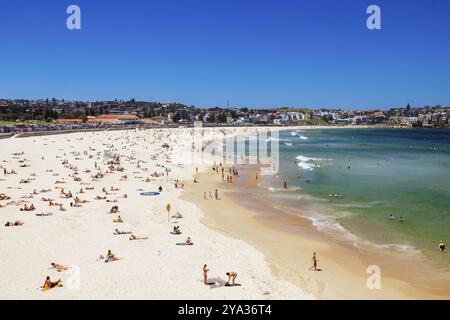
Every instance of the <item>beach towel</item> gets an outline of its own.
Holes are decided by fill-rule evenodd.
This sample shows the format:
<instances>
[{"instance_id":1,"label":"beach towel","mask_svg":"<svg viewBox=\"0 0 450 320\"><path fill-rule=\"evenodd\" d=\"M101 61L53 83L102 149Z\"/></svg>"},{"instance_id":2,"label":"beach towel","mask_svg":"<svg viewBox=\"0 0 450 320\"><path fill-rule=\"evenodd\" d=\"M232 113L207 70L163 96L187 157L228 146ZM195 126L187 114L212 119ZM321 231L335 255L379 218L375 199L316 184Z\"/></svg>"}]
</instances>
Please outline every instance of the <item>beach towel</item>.
<instances>
[{"instance_id":1,"label":"beach towel","mask_svg":"<svg viewBox=\"0 0 450 320\"><path fill-rule=\"evenodd\" d=\"M140 195L143 196L156 196L161 194L158 192L141 192Z\"/></svg>"}]
</instances>

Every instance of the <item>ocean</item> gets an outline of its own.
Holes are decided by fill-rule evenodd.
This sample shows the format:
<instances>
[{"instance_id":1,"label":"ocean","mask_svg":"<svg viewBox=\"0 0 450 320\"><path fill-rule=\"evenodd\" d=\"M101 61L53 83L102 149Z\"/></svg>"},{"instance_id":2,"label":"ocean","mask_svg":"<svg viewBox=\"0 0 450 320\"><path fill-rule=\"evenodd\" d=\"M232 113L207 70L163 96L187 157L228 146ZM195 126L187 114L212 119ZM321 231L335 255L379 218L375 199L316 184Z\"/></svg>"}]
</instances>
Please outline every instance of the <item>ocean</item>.
<instances>
[{"instance_id":1,"label":"ocean","mask_svg":"<svg viewBox=\"0 0 450 320\"><path fill-rule=\"evenodd\" d=\"M442 129L355 129L287 130L281 132L279 145L280 168L277 175L262 177L257 192L291 214L308 217L318 229L341 237L357 246L369 245L374 247L387 248L404 252L419 250L441 265L450 268L450 254L440 254L437 243L442 240L450 245L450 130ZM287 190L282 186L285 180L287 184Z\"/></svg>"}]
</instances>

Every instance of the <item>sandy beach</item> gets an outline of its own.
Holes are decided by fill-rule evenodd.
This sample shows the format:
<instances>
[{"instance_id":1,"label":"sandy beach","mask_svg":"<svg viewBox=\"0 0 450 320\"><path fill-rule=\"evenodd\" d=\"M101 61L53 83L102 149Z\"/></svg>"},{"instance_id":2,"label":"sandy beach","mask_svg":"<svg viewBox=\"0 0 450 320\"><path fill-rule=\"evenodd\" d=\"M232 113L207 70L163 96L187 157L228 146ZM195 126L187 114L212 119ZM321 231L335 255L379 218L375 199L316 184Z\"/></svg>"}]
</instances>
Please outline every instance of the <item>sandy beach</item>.
<instances>
[{"instance_id":1,"label":"sandy beach","mask_svg":"<svg viewBox=\"0 0 450 320\"><path fill-rule=\"evenodd\" d=\"M0 141L2 151L0 181L0 191L4 196L1 201L0 264L0 298L5 299L282 299L309 299L313 297L297 286L273 276L262 253L241 240L236 240L209 229L200 223L203 213L196 205L179 198L195 173L195 167L172 162L172 156L180 153L180 147L190 134L189 129L163 129L159 130L95 132L36 137L4 139ZM63 286L44 291L41 287L47 275L55 285L59 278ZM227 272L236 272L238 286L226 287ZM129 240L130 234L113 235L116 228L147 240ZM203 265L208 264L208 285L203 284ZM141 196L140 192L157 192L160 186L162 190L159 195ZM119 260L106 263L108 250ZM21 221L24 225L5 227L6 222ZM172 235L171 230L179 225L182 235ZM184 242L190 236L194 245L175 245ZM69 270L50 269L52 262ZM110 213L113 206L118 206L118 213ZM169 202L171 206L169 217L165 207ZM20 211L33 205L36 210ZM183 216L179 219L172 218L178 212ZM123 222L114 224L120 214ZM217 129L204 136L217 134Z\"/></svg>"},{"instance_id":2,"label":"sandy beach","mask_svg":"<svg viewBox=\"0 0 450 320\"><path fill-rule=\"evenodd\" d=\"M326 237L315 229L309 221L280 212L257 199L246 197L246 189L257 187L253 177L259 168L245 165L235 183L226 183L212 166L215 159L201 152L205 146L192 139L192 128L171 129L83 132L62 135L1 139L0 144L2 150L0 174L0 214L1 220L0 245L0 299L412 299L416 298L431 299L450 298L448 288L429 280L428 271L415 269L409 260L396 260L394 255L362 252ZM251 134L256 128L208 128L201 134L204 141L221 138L225 129L228 137ZM383 266L382 290L368 290L366 283L368 276L366 270L372 259ZM317 253L322 272L309 271L313 251ZM237 272L236 286L226 286L228 272ZM186 161L193 153L206 158L200 163ZM55 287L49 290L41 290L47 275ZM203 267L207 263L207 286L203 282ZM21 221L22 225L5 227L6 222ZM412 272L412 277L401 276L405 271ZM192 239L193 245L185 245L188 237ZM173 234L177 225L182 234ZM51 268L52 262L57 264L57 268Z\"/></svg>"}]
</instances>

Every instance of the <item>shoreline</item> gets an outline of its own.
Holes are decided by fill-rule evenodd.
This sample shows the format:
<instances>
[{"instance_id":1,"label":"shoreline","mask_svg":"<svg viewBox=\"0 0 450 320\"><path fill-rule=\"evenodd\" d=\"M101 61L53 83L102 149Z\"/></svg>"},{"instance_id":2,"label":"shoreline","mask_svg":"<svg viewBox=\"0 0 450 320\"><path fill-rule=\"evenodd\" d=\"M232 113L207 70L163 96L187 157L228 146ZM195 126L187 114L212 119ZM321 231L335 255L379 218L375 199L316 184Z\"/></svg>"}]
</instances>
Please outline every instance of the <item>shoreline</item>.
<instances>
[{"instance_id":1,"label":"shoreline","mask_svg":"<svg viewBox=\"0 0 450 320\"><path fill-rule=\"evenodd\" d=\"M189 182L195 171L195 164L183 165L172 159L189 139L189 129L162 129L156 130L85 133L2 140L2 164L9 172L12 168L18 173L1 176L0 187L11 199L0 201L1 237L0 255L5 258L0 261L0 299L235 299L312 299L313 297L291 283L274 278L261 253L243 241L224 236L199 222L203 214L196 204L179 199L183 189L173 187L177 179L184 181L187 188L197 189ZM105 174L107 160L102 159L103 149L112 147L120 156L123 171L108 171L103 178L93 179L95 160L101 165ZM81 288L70 288L72 272L58 272L49 269L51 261L80 271ZM44 292L38 289L48 274L52 280L62 279L63 287ZM70 203L74 199L61 196L61 187L88 202L73 208ZM228 271L236 271L239 275L237 281L242 286L224 287ZM97 258L110 249L121 259L107 264ZM118 215L108 213L116 200L124 223L115 224L113 220ZM202 267L206 262L211 270L208 278L214 285L203 285L202 280ZM127 235L113 235L115 228L149 239L130 241ZM173 213L181 211L183 219L169 219L164 207L171 202ZM67 208L64 212L49 206L44 197L53 199ZM138 190L157 191L160 185L164 190L159 196L141 196ZM26 203L36 205L36 212L23 212L18 209ZM96 195L104 195L103 186L108 190L112 185L119 188L108 193L107 199L95 199ZM4 222L22 220L24 226L5 228ZM170 170L170 175L150 176L154 171L161 172L166 165ZM173 235L169 232L176 224L181 227L183 235ZM190 235L196 245L190 246L175 245L183 242ZM173 150L161 148L162 140L173 145ZM35 214L51 212L51 216L39 217ZM23 178L31 178L29 183L19 184ZM220 133L214 130L207 133L211 136ZM72 178L75 171L81 182ZM54 180L64 180L60 186ZM120 178L125 174L129 176L125 179ZM91 168L91 174L84 171ZM22 204L8 204L17 201ZM82 194L80 188L86 188Z\"/></svg>"},{"instance_id":2,"label":"shoreline","mask_svg":"<svg viewBox=\"0 0 450 320\"><path fill-rule=\"evenodd\" d=\"M291 215L279 209L272 208L273 204L256 197L247 191L257 185L248 179L248 173L245 183L241 180L245 171L241 169L238 182L231 185L220 181L220 177L213 177L214 174L200 174L200 183L205 190L218 188L222 195L221 204L217 205L212 201L203 201L200 194L193 194L187 191L182 194L182 199L197 203L205 215L202 221L205 225L228 236L243 240L262 252L271 268L274 276L279 279L289 281L302 288L319 299L449 299L450 285L442 286L441 278L435 276L436 265L424 261L424 257L420 255L413 257L399 256L397 252L385 249L381 251L374 249L358 249L345 242L317 230L309 219ZM367 266L376 264L382 269L382 290L368 290L366 283L368 277ZM309 272L312 251L318 253L319 267L323 266L324 272ZM448 273L443 276L448 279ZM249 196L243 197L243 193Z\"/></svg>"},{"instance_id":3,"label":"shoreline","mask_svg":"<svg viewBox=\"0 0 450 320\"><path fill-rule=\"evenodd\" d=\"M68 168L61 168L61 154L76 164L80 159L73 152L95 147L100 151L113 141L130 177L128 181L119 181L119 175L111 173L101 182L89 182L97 187L116 185L129 194L129 200L120 200L119 206L125 219L124 229L132 229L140 235L149 235L151 240L138 242L112 236L115 225L111 223L112 216L105 214L113 204L95 201L83 208L69 209L67 213L55 213L54 217L39 218L8 206L0 209L1 219L20 219L26 222L24 228L4 230L0 235L3 272L0 276L0 297L7 299L145 299L192 299L192 293L196 299L359 299L449 299L449 287L423 289L423 283L428 281L428 273L408 267L409 261L401 261L398 269L391 270L391 264L382 265L382 290L367 290L366 259L376 256L364 255L342 243L335 243L314 228L309 220L275 210L262 200L241 196L255 186L254 180L246 177L245 169L240 170L241 177L235 185L223 183L207 164L199 166L198 183L192 181L196 165L192 163L181 165L171 158L182 150L190 128L133 131L80 132L64 135L30 137L19 140L4 139L3 165L17 170L20 175L0 179L0 184L15 201L35 189L47 188L56 178L43 170L51 168L67 179ZM35 290L42 278L50 272L45 267L51 261L77 265L82 268L83 282L81 291L60 289L43 294ZM196 245L191 248L174 247L174 236L168 233L174 222L168 224L167 215L161 214L168 201L187 218L179 222L184 232L179 241L191 235ZM212 289L201 284L201 267L205 262L212 268L212 279L218 279L232 268L236 271L243 286L231 289L220 287ZM156 178L145 184L138 175L147 175L155 170L161 170L157 162L166 164L173 170L168 177ZM95 262L95 257L110 248L125 260L105 265ZM141 197L136 191L139 187L155 191L160 184L166 190L158 197ZM402 279L397 274L407 270L424 279L418 286ZM11 153L25 150L31 168L22 168ZM322 273L308 271L313 250L317 252ZM218 186L221 201L203 200L203 191L212 191ZM75 192L81 184L68 178L64 187ZM39 181L19 186L18 177L35 177ZM174 150L161 151L161 140L173 143ZM94 160L84 159L80 169L92 168ZM210 136L221 134L219 128L204 128ZM184 181L185 189L174 189L175 178ZM40 213L47 209L35 198L34 202ZM141 165L147 169L136 167L137 159L146 159ZM92 191L81 197L93 200ZM246 129L235 130L236 135L245 134ZM80 177L86 180L89 176L80 171ZM161 160L148 159L150 153ZM279 128L292 131L299 127ZM248 174L253 175L255 168L250 168ZM382 263L391 257L380 257ZM4 183L16 187L9 190ZM45 155L46 161L41 161L41 153ZM54 277L61 274L50 273Z\"/></svg>"}]
</instances>

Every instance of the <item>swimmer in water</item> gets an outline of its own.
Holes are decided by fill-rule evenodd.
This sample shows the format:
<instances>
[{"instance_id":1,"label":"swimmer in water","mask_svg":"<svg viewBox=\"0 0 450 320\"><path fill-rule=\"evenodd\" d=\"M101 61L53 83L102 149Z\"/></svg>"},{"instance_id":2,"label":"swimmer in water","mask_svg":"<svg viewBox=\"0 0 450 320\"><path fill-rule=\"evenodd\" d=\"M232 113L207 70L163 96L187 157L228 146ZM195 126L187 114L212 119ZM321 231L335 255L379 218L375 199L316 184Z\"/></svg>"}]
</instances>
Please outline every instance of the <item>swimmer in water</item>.
<instances>
[{"instance_id":1,"label":"swimmer in water","mask_svg":"<svg viewBox=\"0 0 450 320\"><path fill-rule=\"evenodd\" d=\"M439 249L442 254L445 250L446 248L446 247L445 243L441 240L439 244Z\"/></svg>"}]
</instances>

